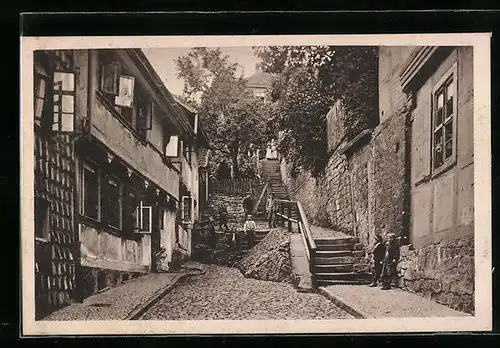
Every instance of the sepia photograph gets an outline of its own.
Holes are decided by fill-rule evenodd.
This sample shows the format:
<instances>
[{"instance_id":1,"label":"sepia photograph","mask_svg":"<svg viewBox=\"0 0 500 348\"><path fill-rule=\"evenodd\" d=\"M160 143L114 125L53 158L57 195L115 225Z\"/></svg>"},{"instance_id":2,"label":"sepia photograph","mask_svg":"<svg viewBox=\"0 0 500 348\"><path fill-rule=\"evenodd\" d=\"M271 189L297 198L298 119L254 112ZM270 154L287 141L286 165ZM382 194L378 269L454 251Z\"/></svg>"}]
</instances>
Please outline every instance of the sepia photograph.
<instances>
[{"instance_id":1,"label":"sepia photograph","mask_svg":"<svg viewBox=\"0 0 500 348\"><path fill-rule=\"evenodd\" d=\"M22 38L21 126L22 138L22 273L23 333L33 335L69 334L296 333L451 331L491 330L490 119L489 33L464 34L323 36L183 37Z\"/></svg>"}]
</instances>

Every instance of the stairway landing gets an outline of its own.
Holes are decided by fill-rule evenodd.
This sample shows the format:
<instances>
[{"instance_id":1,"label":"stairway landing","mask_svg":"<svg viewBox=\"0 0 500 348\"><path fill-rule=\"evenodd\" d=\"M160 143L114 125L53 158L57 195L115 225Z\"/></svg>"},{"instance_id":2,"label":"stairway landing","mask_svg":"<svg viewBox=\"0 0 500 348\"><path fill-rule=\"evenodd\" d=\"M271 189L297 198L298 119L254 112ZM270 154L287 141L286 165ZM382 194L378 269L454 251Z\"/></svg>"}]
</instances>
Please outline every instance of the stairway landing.
<instances>
[{"instance_id":1,"label":"stairway landing","mask_svg":"<svg viewBox=\"0 0 500 348\"><path fill-rule=\"evenodd\" d=\"M310 225L310 229L312 233L314 239L329 239L346 238L353 237L349 235L339 231L335 231L330 229L317 226L313 225Z\"/></svg>"}]
</instances>

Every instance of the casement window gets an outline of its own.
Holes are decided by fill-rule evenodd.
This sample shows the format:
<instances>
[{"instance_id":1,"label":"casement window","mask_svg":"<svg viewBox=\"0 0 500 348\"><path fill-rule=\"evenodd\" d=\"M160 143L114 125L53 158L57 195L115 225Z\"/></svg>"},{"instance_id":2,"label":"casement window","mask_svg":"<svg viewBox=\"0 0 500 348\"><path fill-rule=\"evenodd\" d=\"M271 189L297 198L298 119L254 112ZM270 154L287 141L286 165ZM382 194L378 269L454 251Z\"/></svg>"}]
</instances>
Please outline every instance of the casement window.
<instances>
[{"instance_id":1,"label":"casement window","mask_svg":"<svg viewBox=\"0 0 500 348\"><path fill-rule=\"evenodd\" d=\"M108 226L121 230L122 226L122 184L119 179L108 174L106 182L105 200L104 215L104 219Z\"/></svg>"},{"instance_id":2,"label":"casement window","mask_svg":"<svg viewBox=\"0 0 500 348\"><path fill-rule=\"evenodd\" d=\"M136 229L137 233L151 233L152 231L152 206L148 206L146 205L141 201L137 209L136 215L138 216L137 223L137 227Z\"/></svg>"},{"instance_id":3,"label":"casement window","mask_svg":"<svg viewBox=\"0 0 500 348\"><path fill-rule=\"evenodd\" d=\"M34 77L35 88L34 93L34 121L36 126L42 127L45 122L46 116L45 118L47 107L47 103L49 96L50 82L50 78L46 74L36 71Z\"/></svg>"},{"instance_id":4,"label":"casement window","mask_svg":"<svg viewBox=\"0 0 500 348\"><path fill-rule=\"evenodd\" d=\"M89 162L83 163L82 178L82 182L81 189L82 193L81 198L81 214L96 221L100 221L100 175L99 168L95 165L94 165Z\"/></svg>"},{"instance_id":5,"label":"casement window","mask_svg":"<svg viewBox=\"0 0 500 348\"><path fill-rule=\"evenodd\" d=\"M49 222L50 204L47 200L37 197L35 200L35 206L34 204L35 212L35 238L39 240L45 241L49 241L49 233L50 227Z\"/></svg>"},{"instance_id":6,"label":"casement window","mask_svg":"<svg viewBox=\"0 0 500 348\"><path fill-rule=\"evenodd\" d=\"M175 158L179 156L179 137L176 135L171 135L168 139L168 141L165 148L165 156L169 158Z\"/></svg>"},{"instance_id":7,"label":"casement window","mask_svg":"<svg viewBox=\"0 0 500 348\"><path fill-rule=\"evenodd\" d=\"M192 198L189 196L183 196L181 200L181 218L183 222L191 222L192 220Z\"/></svg>"},{"instance_id":8,"label":"casement window","mask_svg":"<svg viewBox=\"0 0 500 348\"><path fill-rule=\"evenodd\" d=\"M35 126L48 131L63 132L73 132L75 124L75 76L73 72L69 71L49 71L41 66L40 64L36 64L34 78L34 120Z\"/></svg>"},{"instance_id":9,"label":"casement window","mask_svg":"<svg viewBox=\"0 0 500 348\"><path fill-rule=\"evenodd\" d=\"M456 63L438 82L433 90L432 99L432 171L438 172L454 162L456 155L456 125L457 103L457 84Z\"/></svg>"},{"instance_id":10,"label":"casement window","mask_svg":"<svg viewBox=\"0 0 500 348\"><path fill-rule=\"evenodd\" d=\"M266 95L266 92L263 90L255 90L254 92L254 96L262 100L265 99Z\"/></svg>"},{"instance_id":11,"label":"casement window","mask_svg":"<svg viewBox=\"0 0 500 348\"><path fill-rule=\"evenodd\" d=\"M75 84L74 73L69 72L55 71L53 77L53 115L52 130L62 132L74 132L75 112Z\"/></svg>"},{"instance_id":12,"label":"casement window","mask_svg":"<svg viewBox=\"0 0 500 348\"><path fill-rule=\"evenodd\" d=\"M122 117L122 119L129 123L132 127L136 127L136 122L134 112L135 78L129 74L125 68L108 53L102 52L99 57L100 63L100 82L99 89L107 100Z\"/></svg>"}]
</instances>

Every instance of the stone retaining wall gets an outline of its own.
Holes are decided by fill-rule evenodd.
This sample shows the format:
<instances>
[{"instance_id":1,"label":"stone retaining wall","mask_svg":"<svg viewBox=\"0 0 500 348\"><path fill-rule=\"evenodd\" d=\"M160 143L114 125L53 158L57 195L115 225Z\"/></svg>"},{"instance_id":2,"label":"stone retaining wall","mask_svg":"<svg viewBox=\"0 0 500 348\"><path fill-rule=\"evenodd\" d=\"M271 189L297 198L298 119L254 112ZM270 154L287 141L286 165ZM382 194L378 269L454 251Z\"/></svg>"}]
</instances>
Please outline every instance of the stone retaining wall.
<instances>
[{"instance_id":1,"label":"stone retaining wall","mask_svg":"<svg viewBox=\"0 0 500 348\"><path fill-rule=\"evenodd\" d=\"M473 237L443 243L433 244L417 250L409 250L408 246L402 246L401 251L401 260L398 266L399 284L402 288L414 292L460 311L474 314L474 242Z\"/></svg>"}]
</instances>

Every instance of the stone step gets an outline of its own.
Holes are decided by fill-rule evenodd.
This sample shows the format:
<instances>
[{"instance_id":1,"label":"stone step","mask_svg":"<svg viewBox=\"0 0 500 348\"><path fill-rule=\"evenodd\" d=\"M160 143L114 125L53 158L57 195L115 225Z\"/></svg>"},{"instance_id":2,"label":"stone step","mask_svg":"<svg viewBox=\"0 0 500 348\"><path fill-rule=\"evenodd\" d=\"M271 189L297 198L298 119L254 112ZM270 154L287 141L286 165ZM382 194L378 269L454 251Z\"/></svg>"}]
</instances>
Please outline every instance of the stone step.
<instances>
[{"instance_id":1,"label":"stone step","mask_svg":"<svg viewBox=\"0 0 500 348\"><path fill-rule=\"evenodd\" d=\"M348 263L346 264L332 264L334 265L323 264L315 265L314 270L315 272L322 273L338 273L353 272L354 268L353 264L352 263Z\"/></svg>"},{"instance_id":2,"label":"stone step","mask_svg":"<svg viewBox=\"0 0 500 348\"><path fill-rule=\"evenodd\" d=\"M369 284L370 280L359 279L351 280L326 280L322 279L316 281L318 285L318 286L337 285L360 285Z\"/></svg>"},{"instance_id":3,"label":"stone step","mask_svg":"<svg viewBox=\"0 0 500 348\"><path fill-rule=\"evenodd\" d=\"M317 245L318 246L327 245L348 244L352 245L356 243L357 242L357 238L353 237L347 237L343 238L314 238L314 240Z\"/></svg>"},{"instance_id":4,"label":"stone step","mask_svg":"<svg viewBox=\"0 0 500 348\"><path fill-rule=\"evenodd\" d=\"M353 244L321 244L317 245L317 252L320 251L347 251L352 252L353 250Z\"/></svg>"},{"instance_id":5,"label":"stone step","mask_svg":"<svg viewBox=\"0 0 500 348\"><path fill-rule=\"evenodd\" d=\"M351 256L341 256L337 257L316 257L315 260L315 264L318 265L339 265L352 264L355 262L355 258Z\"/></svg>"},{"instance_id":6,"label":"stone step","mask_svg":"<svg viewBox=\"0 0 500 348\"><path fill-rule=\"evenodd\" d=\"M352 250L329 251L319 250L317 250L316 253L316 258L328 258L339 257L350 256L354 256Z\"/></svg>"},{"instance_id":7,"label":"stone step","mask_svg":"<svg viewBox=\"0 0 500 348\"><path fill-rule=\"evenodd\" d=\"M319 281L320 280L358 280L358 274L354 272L346 272L342 273L314 273L315 279Z\"/></svg>"}]
</instances>

